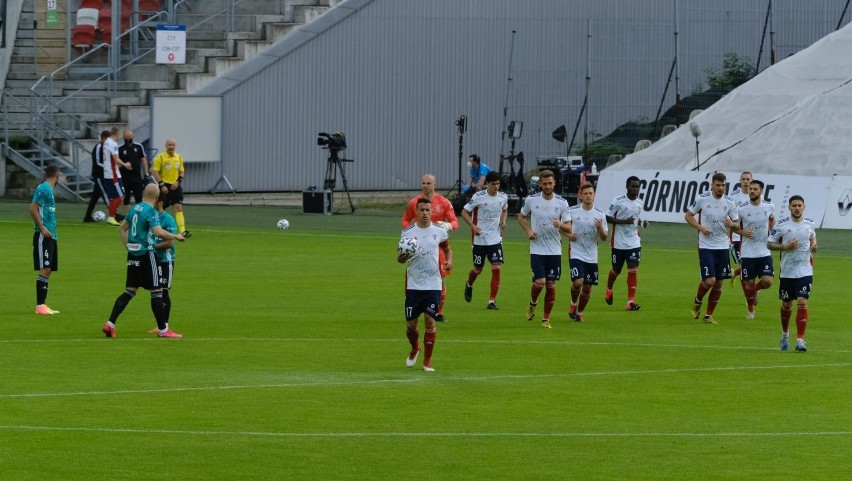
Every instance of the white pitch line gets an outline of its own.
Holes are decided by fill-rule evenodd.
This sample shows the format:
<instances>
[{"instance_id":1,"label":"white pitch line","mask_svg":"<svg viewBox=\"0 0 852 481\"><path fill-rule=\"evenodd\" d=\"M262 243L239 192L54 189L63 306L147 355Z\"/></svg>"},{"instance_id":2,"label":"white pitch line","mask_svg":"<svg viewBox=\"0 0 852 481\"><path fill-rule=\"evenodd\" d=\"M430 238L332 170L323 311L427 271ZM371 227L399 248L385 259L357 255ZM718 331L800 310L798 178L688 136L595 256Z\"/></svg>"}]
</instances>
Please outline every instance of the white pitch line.
<instances>
[{"instance_id":1,"label":"white pitch line","mask_svg":"<svg viewBox=\"0 0 852 481\"><path fill-rule=\"evenodd\" d=\"M468 376L450 377L422 376L415 378L403 378L345 381L299 382L272 384L182 387L150 389L102 391L83 391L59 393L34 393L0 394L0 399L27 398L38 398L115 395L165 393L236 390L267 389L278 389L298 387L361 386L385 384L433 382L479 382L484 381L590 377L659 374L672 374L694 372L714 372L764 370L775 370L819 368L850 367L852 363L834 363L830 364L753 366L706 367L702 368L678 368L653 370L607 371L548 374L512 374L488 376Z\"/></svg>"},{"instance_id":2,"label":"white pitch line","mask_svg":"<svg viewBox=\"0 0 852 481\"><path fill-rule=\"evenodd\" d=\"M542 432L534 433L497 432L493 433L483 432L298 432L222 431L169 430L147 429L38 426L16 425L0 425L0 430L13 431L94 432L100 433L133 434L184 435L195 436L237 436L282 438L287 437L300 438L313 437L317 438L418 437L427 438L431 437L460 438L472 437L487 438L512 437L581 438L670 437L742 437L833 436L852 436L852 431L788 432L684 432L667 433L665 432L609 433L594 432L580 433L559 432L553 433Z\"/></svg>"},{"instance_id":3,"label":"white pitch line","mask_svg":"<svg viewBox=\"0 0 852 481\"><path fill-rule=\"evenodd\" d=\"M614 342L592 341L586 342L554 340L499 340L477 339L442 339L440 344L492 344L515 345L555 345L578 346L601 346L651 348L729 350L779 351L777 347L676 344L623 342ZM208 338L185 338L178 342L296 342L319 342L326 343L330 342L349 343L361 342L368 343L397 343L401 342L399 338L289 338ZM0 340L0 344L25 343L52 343L125 342L163 342L162 340L150 337L146 338L106 340L102 337L72 339L12 339ZM852 350L834 349L820 349L812 352L827 353L852 353Z\"/></svg>"}]
</instances>

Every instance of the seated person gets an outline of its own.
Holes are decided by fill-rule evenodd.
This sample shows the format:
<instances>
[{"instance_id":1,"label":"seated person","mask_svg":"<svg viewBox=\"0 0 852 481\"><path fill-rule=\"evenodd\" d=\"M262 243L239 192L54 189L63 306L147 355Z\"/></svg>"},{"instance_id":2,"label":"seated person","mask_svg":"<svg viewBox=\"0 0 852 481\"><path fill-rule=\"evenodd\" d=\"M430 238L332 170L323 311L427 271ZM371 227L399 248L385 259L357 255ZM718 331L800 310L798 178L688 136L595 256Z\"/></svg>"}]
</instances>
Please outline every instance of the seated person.
<instances>
[{"instance_id":1,"label":"seated person","mask_svg":"<svg viewBox=\"0 0 852 481\"><path fill-rule=\"evenodd\" d=\"M462 192L471 195L477 191L485 188L485 177L491 170L488 166L482 163L479 156L476 154L471 154L469 157L469 163L471 167L470 172L470 177L468 183L463 187Z\"/></svg>"}]
</instances>

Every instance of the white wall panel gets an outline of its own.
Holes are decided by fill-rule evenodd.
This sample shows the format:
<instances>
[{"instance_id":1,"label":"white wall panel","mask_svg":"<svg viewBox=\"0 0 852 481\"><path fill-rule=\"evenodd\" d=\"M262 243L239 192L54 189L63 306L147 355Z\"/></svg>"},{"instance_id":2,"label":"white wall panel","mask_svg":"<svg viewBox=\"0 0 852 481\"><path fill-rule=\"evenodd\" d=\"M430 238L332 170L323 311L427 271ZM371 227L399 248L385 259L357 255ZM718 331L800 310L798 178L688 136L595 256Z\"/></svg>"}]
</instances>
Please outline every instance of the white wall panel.
<instances>
[{"instance_id":1,"label":"white wall panel","mask_svg":"<svg viewBox=\"0 0 852 481\"><path fill-rule=\"evenodd\" d=\"M565 147L551 139L550 132L563 123L572 131L585 96L587 20L592 19L591 75L589 129L604 135L626 121L655 117L674 55L674 0L523 0L351 0L336 7L358 9L325 30L307 25L316 37L293 50L265 70L222 92L203 91L204 95L222 94L226 141L223 152L225 174L239 191L292 191L323 183L327 154L315 145L318 131L344 131L350 146L344 155L357 161L346 165L351 190L418 189L422 172L436 173L440 188L449 188L457 179L458 138L454 120L463 113L469 117L469 130L465 137L465 154L477 152L493 167L501 149L501 133L512 29L517 30L507 120L524 120L524 132L516 147L528 156L559 152ZM756 60L762 32L767 0L680 0L680 93L685 97L707 76L703 71L709 64L718 64L727 50ZM798 51L834 29L844 5L844 0L773 1L778 59ZM208 190L219 178L218 167L199 167L193 190ZM673 85L666 96L664 110L675 102ZM769 64L768 39L760 66Z\"/></svg>"}]
</instances>

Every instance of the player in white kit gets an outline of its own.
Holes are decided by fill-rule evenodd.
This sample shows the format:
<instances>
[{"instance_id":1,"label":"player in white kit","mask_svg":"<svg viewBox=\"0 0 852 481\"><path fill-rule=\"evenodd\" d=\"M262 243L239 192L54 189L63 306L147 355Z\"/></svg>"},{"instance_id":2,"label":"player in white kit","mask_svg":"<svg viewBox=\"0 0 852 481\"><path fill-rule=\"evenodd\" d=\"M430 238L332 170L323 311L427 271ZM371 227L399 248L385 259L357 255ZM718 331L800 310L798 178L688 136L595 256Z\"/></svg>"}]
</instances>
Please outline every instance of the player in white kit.
<instances>
[{"instance_id":1,"label":"player in white kit","mask_svg":"<svg viewBox=\"0 0 852 481\"><path fill-rule=\"evenodd\" d=\"M774 276L774 267L772 257L767 245L767 239L775 224L774 211L774 206L770 203L763 200L764 183L759 180L752 180L748 188L749 202L738 205L739 222L729 221L735 233L741 237L740 256L740 278L743 290L747 303L747 319L754 319L755 315L754 309L757 302L757 292L761 289L765 289L771 286Z\"/></svg>"},{"instance_id":2,"label":"player in white kit","mask_svg":"<svg viewBox=\"0 0 852 481\"><path fill-rule=\"evenodd\" d=\"M639 232L639 226L647 227L648 221L641 219L643 208L642 200L638 196L641 186L640 178L631 175L626 182L626 194L618 195L611 203L606 214L607 221L613 225L610 239L612 259L612 267L608 275L605 302L611 306L613 302L613 289L615 281L620 274L625 263L627 264L627 302L625 310L630 311L639 310L641 306L635 302L635 298L638 281L638 272L641 256L641 242Z\"/></svg>"},{"instance_id":3,"label":"player in white kit","mask_svg":"<svg viewBox=\"0 0 852 481\"><path fill-rule=\"evenodd\" d=\"M723 280L731 277L729 250L730 243L729 236L730 229L725 218L735 221L739 219L736 207L732 201L724 197L726 178L723 173L717 172L712 177L711 191L699 195L687 209L685 216L686 222L698 231L698 246L701 282L698 287L691 311L694 318L698 320L704 295L709 291L708 304L704 319L706 324L717 324L712 316L721 294Z\"/></svg>"},{"instance_id":4,"label":"player in white kit","mask_svg":"<svg viewBox=\"0 0 852 481\"><path fill-rule=\"evenodd\" d=\"M401 237L413 237L417 239L417 251L411 256L404 253L398 253L397 262L402 263L408 262L406 277L405 317L407 325L407 336L411 345L411 351L406 360L406 367L413 367L420 352L418 322L420 314L424 314L425 331L424 336L425 350L423 364L423 370L429 372L434 371L431 364L431 358L436 338L436 328L435 319L438 313L442 287L441 268L439 264L439 249L444 252L447 270L452 268L453 256L449 244L447 231L431 223L431 203L428 199L422 198L416 202L417 222L403 231Z\"/></svg>"},{"instance_id":5,"label":"player in white kit","mask_svg":"<svg viewBox=\"0 0 852 481\"><path fill-rule=\"evenodd\" d=\"M539 175L539 185L541 192L528 196L518 216L518 222L530 241L530 262L533 280L529 305L525 313L528 320L534 319L538 298L542 290L545 290L545 303L541 326L545 328L552 328L549 319L556 297L556 282L561 278L561 241L562 233L569 233L571 229L571 221L568 201L554 193L555 185L554 173L549 170L542 170Z\"/></svg>"},{"instance_id":6,"label":"player in white kit","mask_svg":"<svg viewBox=\"0 0 852 481\"><path fill-rule=\"evenodd\" d=\"M485 179L485 190L477 191L466 204L462 211L462 217L471 229L473 240L473 267L469 273L468 279L465 285L464 297L467 302L472 302L473 284L481 272L487 259L491 266L491 273L490 294L487 309L496 310L496 298L500 284L501 265L504 261L502 241L502 233L505 228L508 211L508 200L506 194L499 191L500 185L500 177L498 172L489 171Z\"/></svg>"},{"instance_id":7,"label":"player in white kit","mask_svg":"<svg viewBox=\"0 0 852 481\"><path fill-rule=\"evenodd\" d=\"M808 319L808 302L813 280L813 268L810 254L817 252L818 248L815 232L815 225L812 219L803 216L805 205L802 196L795 195L789 198L789 208L790 216L780 220L768 237L768 249L781 251L779 296L782 303L780 312L782 331L780 348L785 351L789 349L789 324L793 299L797 303L796 325L796 351L807 352L804 336Z\"/></svg>"},{"instance_id":8,"label":"player in white kit","mask_svg":"<svg viewBox=\"0 0 852 481\"><path fill-rule=\"evenodd\" d=\"M604 212L594 207L595 189L592 184L583 184L579 190L579 196L581 203L570 208L569 213L572 220L571 232L567 236L571 242L569 247L571 276L572 281L571 296L572 300L568 312L569 318L573 319L578 322L583 322L583 312L590 298L592 286L598 285L598 251L597 244L599 240L604 241L608 238L607 222Z\"/></svg>"}]
</instances>

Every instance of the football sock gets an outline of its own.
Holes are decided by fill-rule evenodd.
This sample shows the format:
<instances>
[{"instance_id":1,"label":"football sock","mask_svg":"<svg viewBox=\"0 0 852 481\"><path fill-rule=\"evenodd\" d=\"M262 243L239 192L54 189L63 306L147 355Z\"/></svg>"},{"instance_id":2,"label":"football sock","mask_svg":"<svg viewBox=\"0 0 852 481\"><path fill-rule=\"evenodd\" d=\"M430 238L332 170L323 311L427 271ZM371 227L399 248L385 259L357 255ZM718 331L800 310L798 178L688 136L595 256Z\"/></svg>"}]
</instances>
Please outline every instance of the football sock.
<instances>
[{"instance_id":1,"label":"football sock","mask_svg":"<svg viewBox=\"0 0 852 481\"><path fill-rule=\"evenodd\" d=\"M424 356L424 362L430 361L431 359L435 341L436 339L436 326L431 328L427 328L424 334L424 345L425 349Z\"/></svg>"},{"instance_id":2,"label":"football sock","mask_svg":"<svg viewBox=\"0 0 852 481\"><path fill-rule=\"evenodd\" d=\"M158 291L150 293L152 311L156 320L158 328L163 333L167 328L167 321L164 302L163 301L162 291Z\"/></svg>"},{"instance_id":3,"label":"football sock","mask_svg":"<svg viewBox=\"0 0 852 481\"><path fill-rule=\"evenodd\" d=\"M748 312L754 312L754 303L756 290L752 287L749 287L748 282L743 282L742 285L745 296L747 302ZM759 285L758 283L754 285Z\"/></svg>"},{"instance_id":4,"label":"football sock","mask_svg":"<svg viewBox=\"0 0 852 481\"><path fill-rule=\"evenodd\" d=\"M788 307L786 307L782 304L780 311L780 315L781 321L782 331L786 333L789 332L789 323L791 315L791 309Z\"/></svg>"},{"instance_id":5,"label":"football sock","mask_svg":"<svg viewBox=\"0 0 852 481\"><path fill-rule=\"evenodd\" d=\"M174 216L177 224L179 233L182 233L186 231L185 224L185 220L184 215L182 211L178 212L176 211Z\"/></svg>"},{"instance_id":6,"label":"football sock","mask_svg":"<svg viewBox=\"0 0 852 481\"><path fill-rule=\"evenodd\" d=\"M722 291L721 290L721 285L717 290L716 288L712 289L708 297L708 302L707 307L706 314L712 316L715 308L721 296Z\"/></svg>"},{"instance_id":7,"label":"football sock","mask_svg":"<svg viewBox=\"0 0 852 481\"><path fill-rule=\"evenodd\" d=\"M579 296L579 301L577 310L578 314L582 314L584 310L590 299L591 295L591 286L584 286Z\"/></svg>"},{"instance_id":8,"label":"football sock","mask_svg":"<svg viewBox=\"0 0 852 481\"><path fill-rule=\"evenodd\" d=\"M540 294L543 288L544 287L536 283L533 283L531 289L531 293L530 304L534 304L533 305L537 304L537 301Z\"/></svg>"},{"instance_id":9,"label":"football sock","mask_svg":"<svg viewBox=\"0 0 852 481\"><path fill-rule=\"evenodd\" d=\"M474 268L469 272L467 283L467 285L472 286L474 285L474 283L481 271Z\"/></svg>"},{"instance_id":10,"label":"football sock","mask_svg":"<svg viewBox=\"0 0 852 481\"><path fill-rule=\"evenodd\" d=\"M48 291L48 284L49 278L39 275L38 274L36 284L36 293L37 301L36 305L45 304Z\"/></svg>"},{"instance_id":11,"label":"football sock","mask_svg":"<svg viewBox=\"0 0 852 481\"><path fill-rule=\"evenodd\" d=\"M546 284L545 299L544 306L543 319L549 319L551 312L555 302L556 296L556 290L555 283L549 280Z\"/></svg>"},{"instance_id":12,"label":"football sock","mask_svg":"<svg viewBox=\"0 0 852 481\"><path fill-rule=\"evenodd\" d=\"M573 305L577 305L581 289L581 288L576 287L572 282L571 291L571 302Z\"/></svg>"},{"instance_id":13,"label":"football sock","mask_svg":"<svg viewBox=\"0 0 852 481\"><path fill-rule=\"evenodd\" d=\"M807 305L797 305L796 325L797 337L798 339L804 338L805 333L808 314L808 310Z\"/></svg>"},{"instance_id":14,"label":"football sock","mask_svg":"<svg viewBox=\"0 0 852 481\"><path fill-rule=\"evenodd\" d=\"M113 324L117 323L117 319L129 303L135 296L135 292L126 289L116 300L113 307L109 320Z\"/></svg>"},{"instance_id":15,"label":"football sock","mask_svg":"<svg viewBox=\"0 0 852 481\"><path fill-rule=\"evenodd\" d=\"M699 285L697 291L696 297L694 302L697 304L701 304L705 295L708 290L709 289L705 286L703 280Z\"/></svg>"},{"instance_id":16,"label":"football sock","mask_svg":"<svg viewBox=\"0 0 852 481\"><path fill-rule=\"evenodd\" d=\"M628 301L633 301L635 298L637 288L638 278L638 267L628 267L627 279L628 295Z\"/></svg>"},{"instance_id":17,"label":"football sock","mask_svg":"<svg viewBox=\"0 0 852 481\"><path fill-rule=\"evenodd\" d=\"M162 289L162 297L165 310L165 318L167 325L170 318L171 303L169 293L169 289Z\"/></svg>"},{"instance_id":18,"label":"football sock","mask_svg":"<svg viewBox=\"0 0 852 481\"><path fill-rule=\"evenodd\" d=\"M109 202L109 217L113 217L114 218L120 205L121 205L122 199L123 198L116 198L118 199L114 199Z\"/></svg>"},{"instance_id":19,"label":"football sock","mask_svg":"<svg viewBox=\"0 0 852 481\"><path fill-rule=\"evenodd\" d=\"M608 276L607 287L607 291L611 291L613 289L614 285L615 282L619 274L613 270L610 270Z\"/></svg>"},{"instance_id":20,"label":"football sock","mask_svg":"<svg viewBox=\"0 0 852 481\"><path fill-rule=\"evenodd\" d=\"M500 264L496 264L491 266L491 274L492 272L490 287L490 295L489 300L493 301L495 300L500 286L501 272L501 268Z\"/></svg>"},{"instance_id":21,"label":"football sock","mask_svg":"<svg viewBox=\"0 0 852 481\"><path fill-rule=\"evenodd\" d=\"M418 349L419 332L417 328L412 329L406 329L406 335L413 349Z\"/></svg>"}]
</instances>

